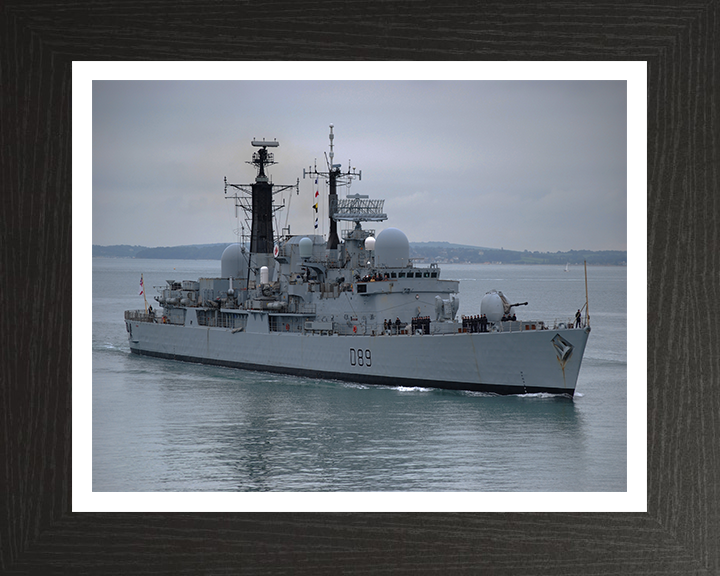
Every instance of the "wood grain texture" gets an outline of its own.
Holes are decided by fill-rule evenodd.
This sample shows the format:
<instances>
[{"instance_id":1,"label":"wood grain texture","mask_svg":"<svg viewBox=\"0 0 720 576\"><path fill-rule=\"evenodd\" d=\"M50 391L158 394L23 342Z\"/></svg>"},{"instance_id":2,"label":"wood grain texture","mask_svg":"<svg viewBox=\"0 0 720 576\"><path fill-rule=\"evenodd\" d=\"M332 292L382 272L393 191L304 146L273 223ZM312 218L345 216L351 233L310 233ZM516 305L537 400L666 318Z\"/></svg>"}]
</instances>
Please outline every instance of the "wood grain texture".
<instances>
[{"instance_id":1,"label":"wood grain texture","mask_svg":"<svg viewBox=\"0 0 720 576\"><path fill-rule=\"evenodd\" d=\"M451 0L441 6L428 0L310 2L188 1L170 0L27 3L14 0L0 4L0 249L2 256L0 334L0 572L7 574L423 574L604 575L619 574L720 575L720 339L717 321L720 296L719 180L720 162L720 25L717 1L482 3ZM71 514L71 60L255 59L648 60L648 514Z\"/></svg>"}]
</instances>

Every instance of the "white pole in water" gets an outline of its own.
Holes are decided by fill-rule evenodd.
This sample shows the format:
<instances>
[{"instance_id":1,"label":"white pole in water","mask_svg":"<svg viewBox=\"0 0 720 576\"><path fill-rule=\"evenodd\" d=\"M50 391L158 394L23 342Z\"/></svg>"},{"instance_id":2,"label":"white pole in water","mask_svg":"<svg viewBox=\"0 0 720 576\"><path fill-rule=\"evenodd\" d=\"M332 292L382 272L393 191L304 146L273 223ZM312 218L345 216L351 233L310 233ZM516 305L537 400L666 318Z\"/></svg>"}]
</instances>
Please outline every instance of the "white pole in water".
<instances>
[{"instance_id":1,"label":"white pole in water","mask_svg":"<svg viewBox=\"0 0 720 576\"><path fill-rule=\"evenodd\" d=\"M588 298L588 294L587 273L587 264L585 259L584 263L585 275L586 300L586 306L585 304L586 312L586 326L590 327L589 326L589 317Z\"/></svg>"}]
</instances>

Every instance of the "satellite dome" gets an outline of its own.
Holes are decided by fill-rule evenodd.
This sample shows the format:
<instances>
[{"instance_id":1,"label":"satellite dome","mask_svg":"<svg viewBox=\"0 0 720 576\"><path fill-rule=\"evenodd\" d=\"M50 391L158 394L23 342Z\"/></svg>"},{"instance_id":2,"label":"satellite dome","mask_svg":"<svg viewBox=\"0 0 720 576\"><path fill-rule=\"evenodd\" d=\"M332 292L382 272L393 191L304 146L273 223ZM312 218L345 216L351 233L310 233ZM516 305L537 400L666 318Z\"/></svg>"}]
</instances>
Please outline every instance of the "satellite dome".
<instances>
[{"instance_id":1,"label":"satellite dome","mask_svg":"<svg viewBox=\"0 0 720 576\"><path fill-rule=\"evenodd\" d=\"M221 277L226 278L243 278L247 277L248 262L246 253L245 255L240 244L236 243L228 246L224 251L221 257Z\"/></svg>"},{"instance_id":2,"label":"satellite dome","mask_svg":"<svg viewBox=\"0 0 720 576\"><path fill-rule=\"evenodd\" d=\"M409 260L409 242L405 234L400 230L396 228L387 228L377 236L375 244L375 260L377 265L381 267L393 267L398 268L408 266Z\"/></svg>"},{"instance_id":3,"label":"satellite dome","mask_svg":"<svg viewBox=\"0 0 720 576\"><path fill-rule=\"evenodd\" d=\"M364 246L365 250L369 250L370 251L375 249L375 246L376 240L374 237L370 236L365 239Z\"/></svg>"},{"instance_id":4,"label":"satellite dome","mask_svg":"<svg viewBox=\"0 0 720 576\"><path fill-rule=\"evenodd\" d=\"M308 258L312 257L313 247L313 242L309 237L304 237L298 242L299 248L299 253L301 258Z\"/></svg>"}]
</instances>

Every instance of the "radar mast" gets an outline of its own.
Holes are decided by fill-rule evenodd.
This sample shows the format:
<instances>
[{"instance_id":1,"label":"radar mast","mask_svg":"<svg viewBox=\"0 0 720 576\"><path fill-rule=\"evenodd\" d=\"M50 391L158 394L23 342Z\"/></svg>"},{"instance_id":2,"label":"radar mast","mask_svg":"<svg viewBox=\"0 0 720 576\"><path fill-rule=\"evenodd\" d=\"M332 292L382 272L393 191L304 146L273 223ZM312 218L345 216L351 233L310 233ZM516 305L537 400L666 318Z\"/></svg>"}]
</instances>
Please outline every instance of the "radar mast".
<instances>
[{"instance_id":1,"label":"radar mast","mask_svg":"<svg viewBox=\"0 0 720 576\"><path fill-rule=\"evenodd\" d=\"M328 172L318 171L316 165L313 169L303 170L303 178L307 175L321 176L329 180L329 197L328 202L329 208L330 230L327 244L327 248L332 250L337 249L340 241L338 236L337 227L338 200L337 191L338 185L347 185L351 179L356 177L361 181L361 171L355 172L355 169L348 168L347 172L342 172L340 164L334 164L334 136L333 132L334 124L329 124L330 132L329 136L330 144L330 149L328 167Z\"/></svg>"},{"instance_id":2,"label":"radar mast","mask_svg":"<svg viewBox=\"0 0 720 576\"><path fill-rule=\"evenodd\" d=\"M233 198L237 207L241 207L245 211L247 219L251 219L251 231L250 252L254 254L273 254L274 240L272 217L275 211L283 208L284 204L277 205L273 204L273 195L285 190L298 187L299 181L294 185L273 185L265 171L266 167L276 164L273 153L267 151L267 148L275 148L280 145L276 140L270 141L253 139L250 144L260 149L252 154L252 160L246 163L254 165L258 171L254 184L233 184L224 179L226 198ZM228 196L228 187L237 191Z\"/></svg>"}]
</instances>

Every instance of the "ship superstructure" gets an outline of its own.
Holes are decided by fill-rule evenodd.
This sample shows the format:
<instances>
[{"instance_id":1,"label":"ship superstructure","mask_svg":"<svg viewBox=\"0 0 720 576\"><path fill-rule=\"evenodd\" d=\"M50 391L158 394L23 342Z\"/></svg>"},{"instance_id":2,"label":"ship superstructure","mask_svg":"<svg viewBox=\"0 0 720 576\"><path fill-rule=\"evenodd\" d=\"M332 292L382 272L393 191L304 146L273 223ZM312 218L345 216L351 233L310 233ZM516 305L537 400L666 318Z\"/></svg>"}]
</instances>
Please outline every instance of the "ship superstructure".
<instances>
[{"instance_id":1,"label":"ship superstructure","mask_svg":"<svg viewBox=\"0 0 720 576\"><path fill-rule=\"evenodd\" d=\"M408 237L397 228L386 228L376 235L362 224L387 220L382 201L353 193L340 198L337 190L362 173L333 163L333 129L330 125L330 158L325 172L311 167L302 175L325 179L329 183L328 206L330 230L327 239L320 234L291 235L288 228L277 234L273 228L274 195L292 186L274 186L266 171L275 161L268 149L279 147L278 141L252 140L257 149L251 160L257 171L255 182L249 185L225 184L225 191L246 213L251 224L249 250L242 242L230 245L222 254L219 277L185 281L168 280L157 298L163 312L126 311L125 318L132 353L195 362L384 385L407 385L513 394L544 392L573 395L589 331L589 317L551 325L539 320L518 319L516 310L525 303L511 304L500 291L486 292L477 315L459 319L459 281L444 279L438 264L420 266L411 260ZM355 224L339 236L337 224L343 221Z\"/></svg>"}]
</instances>

